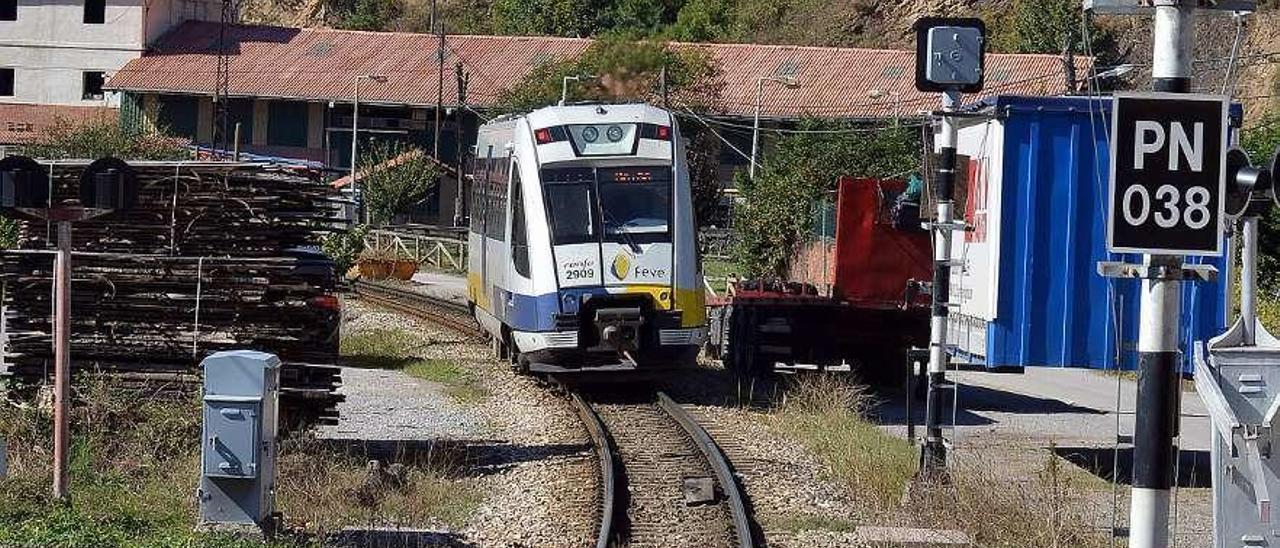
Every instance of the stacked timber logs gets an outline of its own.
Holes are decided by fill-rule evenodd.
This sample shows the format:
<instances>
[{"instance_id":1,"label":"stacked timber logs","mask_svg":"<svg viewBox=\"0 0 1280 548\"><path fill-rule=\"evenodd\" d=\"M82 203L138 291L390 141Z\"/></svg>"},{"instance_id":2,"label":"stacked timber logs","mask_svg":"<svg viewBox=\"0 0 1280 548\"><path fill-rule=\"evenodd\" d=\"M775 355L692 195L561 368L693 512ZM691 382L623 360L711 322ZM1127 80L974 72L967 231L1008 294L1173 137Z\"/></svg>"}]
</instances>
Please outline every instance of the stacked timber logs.
<instances>
[{"instance_id":1,"label":"stacked timber logs","mask_svg":"<svg viewBox=\"0 0 1280 548\"><path fill-rule=\"evenodd\" d=\"M110 216L76 223L73 229L72 353L73 371L104 371L128 378L172 380L198 379L200 360L214 351L245 348L269 351L282 357L282 406L291 421L329 422L336 418L338 371L336 367L339 314L330 264L324 258L297 249L315 245L323 233L333 229L330 187L311 175L236 163L180 163L142 162L132 164L138 172L141 190L136 208ZM52 371L51 318L53 227L33 220L24 224L22 249L1 253L4 300L12 312L7 330L10 342L6 359L11 376L28 386L44 381ZM73 198L84 163L58 163L50 165L55 201Z\"/></svg>"}]
</instances>

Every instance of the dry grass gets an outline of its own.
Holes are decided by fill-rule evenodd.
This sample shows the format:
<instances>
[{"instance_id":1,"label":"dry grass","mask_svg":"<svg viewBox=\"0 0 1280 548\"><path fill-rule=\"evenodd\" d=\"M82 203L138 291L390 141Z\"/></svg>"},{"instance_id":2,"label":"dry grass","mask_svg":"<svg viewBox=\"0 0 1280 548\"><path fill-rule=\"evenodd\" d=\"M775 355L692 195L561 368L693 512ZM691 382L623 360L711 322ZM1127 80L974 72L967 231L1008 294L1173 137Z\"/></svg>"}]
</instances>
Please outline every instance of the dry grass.
<instances>
[{"instance_id":1,"label":"dry grass","mask_svg":"<svg viewBox=\"0 0 1280 548\"><path fill-rule=\"evenodd\" d=\"M863 418L872 401L865 387L832 375L802 376L787 393L783 404L773 416L775 427L783 433L799 440L829 465L837 478L848 483L873 509L882 511L896 507L916 469L916 452L906 441L887 435Z\"/></svg>"},{"instance_id":2,"label":"dry grass","mask_svg":"<svg viewBox=\"0 0 1280 548\"><path fill-rule=\"evenodd\" d=\"M374 472L370 470L371 461L351 456L310 437L300 437L288 441L281 449L280 475L292 481L280 481L278 505L292 524L298 524L315 533L331 533L346 527L460 527L481 500L478 490L462 474L466 465L456 452L431 449L418 453L400 451L393 460L396 464L377 463Z\"/></svg>"},{"instance_id":3,"label":"dry grass","mask_svg":"<svg viewBox=\"0 0 1280 548\"><path fill-rule=\"evenodd\" d=\"M952 456L951 484L927 486L913 483L918 461L918 449L873 425L864 414L872 402L865 388L842 377L827 375L802 376L787 392L784 401L773 414L773 426L779 433L797 440L815 454L830 468L835 480L843 482L866 503L878 525L896 524L965 531L979 546L995 548L1064 547L1096 547L1113 546L1103 533L1088 523L1083 493L1091 486L1061 469L1062 460L1047 451L1043 468L1033 477L1021 477L998 462ZM801 516L783 525L789 529L802 528L844 531L851 526L845 522L830 523Z\"/></svg>"},{"instance_id":4,"label":"dry grass","mask_svg":"<svg viewBox=\"0 0 1280 548\"><path fill-rule=\"evenodd\" d=\"M0 547L157 547L213 546L235 548L264 545L259 542L194 533L197 505L194 495L199 473L200 403L196 394L161 396L156 387L125 389L100 377L92 376L78 379L72 423L71 504L61 504L50 498L51 455L51 416L32 406L20 406L0 400L0 433L9 447L9 478L0 481ZM447 526L461 523L479 498L469 480L457 477L462 462L429 455L405 457L404 482L367 481L366 462L327 448L312 438L302 437L282 441L277 501L288 522L311 525L286 540L278 540L267 546L310 546L342 526L380 525Z\"/></svg>"}]
</instances>

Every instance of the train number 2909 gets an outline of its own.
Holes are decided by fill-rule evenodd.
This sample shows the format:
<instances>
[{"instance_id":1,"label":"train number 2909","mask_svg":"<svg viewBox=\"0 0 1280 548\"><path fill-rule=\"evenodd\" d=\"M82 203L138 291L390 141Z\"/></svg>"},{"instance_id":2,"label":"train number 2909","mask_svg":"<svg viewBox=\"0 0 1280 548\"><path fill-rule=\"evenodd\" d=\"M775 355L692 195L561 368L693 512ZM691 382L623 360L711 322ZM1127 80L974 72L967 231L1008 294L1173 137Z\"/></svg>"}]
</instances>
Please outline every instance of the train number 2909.
<instances>
[{"instance_id":1,"label":"train number 2909","mask_svg":"<svg viewBox=\"0 0 1280 548\"><path fill-rule=\"evenodd\" d=\"M566 270L566 280L570 280L591 278L595 277L594 269L588 268L582 268L580 269L570 269Z\"/></svg>"}]
</instances>

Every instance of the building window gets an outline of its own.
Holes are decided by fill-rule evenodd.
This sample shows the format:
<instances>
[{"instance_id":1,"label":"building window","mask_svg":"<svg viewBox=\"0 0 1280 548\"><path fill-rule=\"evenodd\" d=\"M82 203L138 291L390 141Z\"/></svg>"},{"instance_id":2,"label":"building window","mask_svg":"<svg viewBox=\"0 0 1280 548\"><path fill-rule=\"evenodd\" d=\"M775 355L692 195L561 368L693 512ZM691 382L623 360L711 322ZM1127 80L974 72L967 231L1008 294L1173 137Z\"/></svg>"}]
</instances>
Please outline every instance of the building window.
<instances>
[{"instance_id":1,"label":"building window","mask_svg":"<svg viewBox=\"0 0 1280 548\"><path fill-rule=\"evenodd\" d=\"M11 68L0 68L0 96L7 97L15 96L15 69Z\"/></svg>"},{"instance_id":2,"label":"building window","mask_svg":"<svg viewBox=\"0 0 1280 548\"><path fill-rule=\"evenodd\" d=\"M273 146L306 147L307 143L309 109L307 103L303 102L279 101L271 101L268 107L267 136L267 145Z\"/></svg>"},{"instance_id":3,"label":"building window","mask_svg":"<svg viewBox=\"0 0 1280 548\"><path fill-rule=\"evenodd\" d=\"M0 0L0 21L17 21L17 0Z\"/></svg>"},{"instance_id":4,"label":"building window","mask_svg":"<svg viewBox=\"0 0 1280 548\"><path fill-rule=\"evenodd\" d=\"M83 91L82 98L85 100L99 100L104 98L103 88L105 77L105 73L101 71L87 71L83 73Z\"/></svg>"},{"instance_id":5,"label":"building window","mask_svg":"<svg viewBox=\"0 0 1280 548\"><path fill-rule=\"evenodd\" d=\"M105 10L106 4L105 0L85 0L83 23L88 24L103 24L105 21Z\"/></svg>"}]
</instances>

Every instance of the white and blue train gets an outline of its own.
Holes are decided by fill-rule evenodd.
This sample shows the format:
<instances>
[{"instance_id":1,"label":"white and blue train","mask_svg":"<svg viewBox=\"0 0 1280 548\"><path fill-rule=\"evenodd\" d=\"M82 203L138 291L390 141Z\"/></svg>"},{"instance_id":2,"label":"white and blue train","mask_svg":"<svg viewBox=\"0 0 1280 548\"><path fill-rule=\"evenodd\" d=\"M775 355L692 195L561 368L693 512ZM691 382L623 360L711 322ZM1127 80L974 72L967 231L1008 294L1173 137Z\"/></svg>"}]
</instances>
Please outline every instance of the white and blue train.
<instances>
[{"instance_id":1,"label":"white and blue train","mask_svg":"<svg viewBox=\"0 0 1280 548\"><path fill-rule=\"evenodd\" d=\"M691 192L684 148L674 117L667 111L644 104L600 104L545 107L526 114L506 116L482 125L478 133L469 206L468 300L474 315L499 352L523 371L558 372L683 366L693 363L706 337L706 316Z\"/></svg>"}]
</instances>

